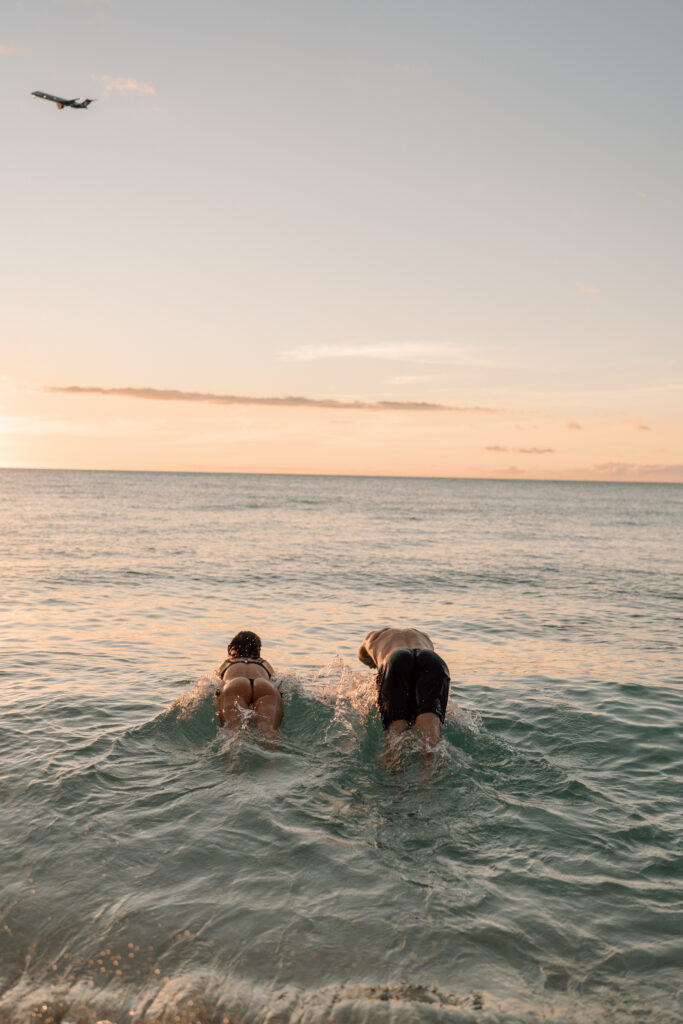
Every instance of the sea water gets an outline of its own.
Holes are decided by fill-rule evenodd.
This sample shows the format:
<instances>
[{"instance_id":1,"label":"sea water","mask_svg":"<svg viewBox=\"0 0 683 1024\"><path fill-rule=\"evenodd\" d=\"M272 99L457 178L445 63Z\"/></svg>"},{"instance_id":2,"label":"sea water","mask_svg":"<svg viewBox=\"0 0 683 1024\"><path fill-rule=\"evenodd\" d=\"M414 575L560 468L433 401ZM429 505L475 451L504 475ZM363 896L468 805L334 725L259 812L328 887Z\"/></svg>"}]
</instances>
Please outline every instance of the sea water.
<instances>
[{"instance_id":1,"label":"sea water","mask_svg":"<svg viewBox=\"0 0 683 1024\"><path fill-rule=\"evenodd\" d=\"M0 473L1 657L0 664L0 1022L247 1024L628 1022L663 1024L681 1019L683 953L683 671L681 663L683 486L660 485L80 472L4 471ZM357 661L356 649L367 630L393 624L424 628L451 668L452 686L443 740L428 763L408 732L388 758L374 699L374 675ZM243 627L257 631L282 683L285 713L276 748L261 741L248 717L236 734L217 727L213 674L230 636Z\"/></svg>"}]
</instances>

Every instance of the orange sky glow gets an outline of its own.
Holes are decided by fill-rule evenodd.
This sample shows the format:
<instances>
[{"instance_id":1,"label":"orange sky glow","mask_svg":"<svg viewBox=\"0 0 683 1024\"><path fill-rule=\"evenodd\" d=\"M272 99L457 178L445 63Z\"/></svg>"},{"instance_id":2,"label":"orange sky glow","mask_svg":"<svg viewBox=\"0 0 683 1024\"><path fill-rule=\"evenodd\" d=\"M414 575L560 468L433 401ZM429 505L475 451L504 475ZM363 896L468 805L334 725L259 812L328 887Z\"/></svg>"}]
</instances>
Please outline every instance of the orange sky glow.
<instances>
[{"instance_id":1,"label":"orange sky glow","mask_svg":"<svg viewBox=\"0 0 683 1024\"><path fill-rule=\"evenodd\" d=\"M27 389L13 391L3 405L12 412L0 418L0 462L8 467L280 473L602 480L683 481L683 465L675 465L669 456L680 449L680 426L664 416L647 424L615 415L587 416L578 421L559 411L534 414L493 408L473 409L302 407L296 404L217 404L213 401L168 400L84 393L76 394Z\"/></svg>"}]
</instances>

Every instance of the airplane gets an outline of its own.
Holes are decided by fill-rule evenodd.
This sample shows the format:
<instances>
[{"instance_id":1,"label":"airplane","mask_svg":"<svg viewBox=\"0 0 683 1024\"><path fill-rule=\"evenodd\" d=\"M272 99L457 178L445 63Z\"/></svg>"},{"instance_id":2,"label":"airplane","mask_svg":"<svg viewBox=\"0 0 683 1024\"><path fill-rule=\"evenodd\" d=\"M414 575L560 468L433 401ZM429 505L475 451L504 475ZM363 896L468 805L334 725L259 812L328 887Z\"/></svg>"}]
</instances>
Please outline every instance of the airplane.
<instances>
[{"instance_id":1,"label":"airplane","mask_svg":"<svg viewBox=\"0 0 683 1024\"><path fill-rule=\"evenodd\" d=\"M50 101L55 102L59 111L65 107L71 107L77 109L86 109L95 100L91 99L85 99L79 102L78 98L74 99L66 99L39 91L34 91L31 95Z\"/></svg>"}]
</instances>

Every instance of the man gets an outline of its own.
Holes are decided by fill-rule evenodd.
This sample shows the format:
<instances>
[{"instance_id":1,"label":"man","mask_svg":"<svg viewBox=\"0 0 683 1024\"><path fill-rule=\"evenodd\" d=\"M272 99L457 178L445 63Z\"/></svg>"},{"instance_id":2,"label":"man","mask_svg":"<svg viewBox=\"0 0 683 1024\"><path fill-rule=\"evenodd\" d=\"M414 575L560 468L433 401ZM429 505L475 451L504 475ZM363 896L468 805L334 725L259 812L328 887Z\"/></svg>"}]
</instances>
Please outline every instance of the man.
<instances>
[{"instance_id":1,"label":"man","mask_svg":"<svg viewBox=\"0 0 683 1024\"><path fill-rule=\"evenodd\" d=\"M366 665L377 669L377 700L383 726L391 734L401 733L413 725L426 743L434 747L439 741L448 698L450 679L447 664L435 653L431 639L424 633L414 628L402 629L386 627L367 634L358 650L358 658Z\"/></svg>"}]
</instances>

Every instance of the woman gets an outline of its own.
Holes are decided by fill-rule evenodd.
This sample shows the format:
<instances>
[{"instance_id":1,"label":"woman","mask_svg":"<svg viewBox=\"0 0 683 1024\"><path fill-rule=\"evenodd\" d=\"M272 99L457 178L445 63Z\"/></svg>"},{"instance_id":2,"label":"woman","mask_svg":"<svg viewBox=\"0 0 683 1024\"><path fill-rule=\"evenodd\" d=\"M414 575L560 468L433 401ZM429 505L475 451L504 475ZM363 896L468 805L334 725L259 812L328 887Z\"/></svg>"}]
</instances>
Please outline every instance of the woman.
<instances>
[{"instance_id":1,"label":"woman","mask_svg":"<svg viewBox=\"0 0 683 1024\"><path fill-rule=\"evenodd\" d=\"M221 688L216 690L220 723L232 729L240 728L242 720L241 710L253 708L256 718L256 727L268 737L275 737L283 714L282 698L279 690L271 681L274 671L271 665L260 656L261 640L258 635L250 631L240 631L230 642L227 649L228 657L217 670L222 682Z\"/></svg>"}]
</instances>

